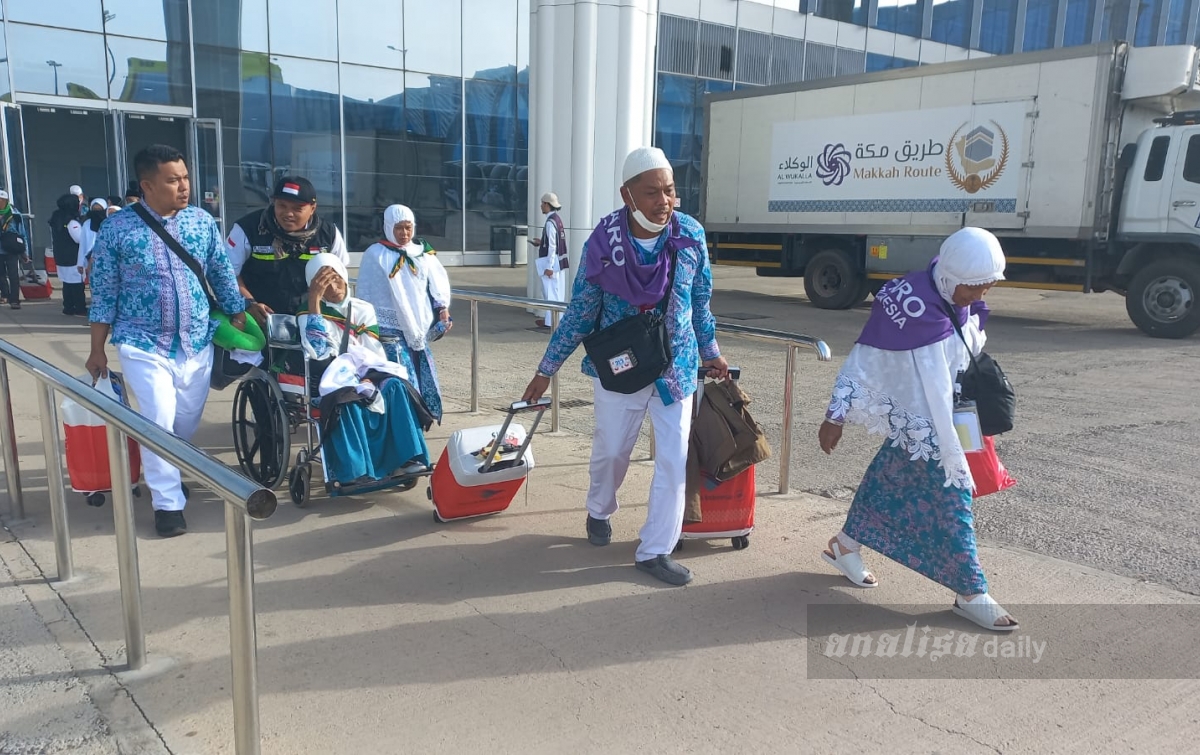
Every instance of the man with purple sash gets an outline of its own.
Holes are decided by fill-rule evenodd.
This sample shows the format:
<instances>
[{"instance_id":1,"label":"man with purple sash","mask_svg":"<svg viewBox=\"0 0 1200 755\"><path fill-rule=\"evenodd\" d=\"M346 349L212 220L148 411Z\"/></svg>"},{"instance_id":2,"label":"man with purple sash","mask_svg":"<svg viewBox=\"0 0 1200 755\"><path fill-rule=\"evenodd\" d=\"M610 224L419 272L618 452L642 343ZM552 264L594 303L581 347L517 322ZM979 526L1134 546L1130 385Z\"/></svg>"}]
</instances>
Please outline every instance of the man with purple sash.
<instances>
[{"instance_id":1,"label":"man with purple sash","mask_svg":"<svg viewBox=\"0 0 1200 755\"><path fill-rule=\"evenodd\" d=\"M984 346L987 309L981 299L1003 276L1006 261L998 239L985 229L965 228L948 237L930 267L887 283L876 296L870 317L838 376L819 439L822 450L829 454L838 446L844 424L856 424L886 438L858 489L842 530L830 540L822 558L859 587L873 588L880 584L861 559L860 549L864 545L956 592L953 611L987 629L1011 632L1018 624L988 593L988 585L978 560L971 504L973 481L954 418L957 378ZM957 319L962 337L950 317Z\"/></svg>"},{"instance_id":2,"label":"man with purple sash","mask_svg":"<svg viewBox=\"0 0 1200 755\"><path fill-rule=\"evenodd\" d=\"M623 481L645 416L651 416L657 448L646 519L635 556L636 567L669 584L684 585L693 579L690 571L671 557L683 527L688 441L691 428L692 402L702 364L711 377L724 378L729 371L715 338L715 322L709 304L713 287L704 231L696 220L675 210L675 190L672 167L660 149L640 147L625 159L621 191L624 206L602 219L586 243L568 307L523 398L534 402L547 391L551 379L589 334L664 303L672 360L658 380L635 394L621 394L604 389L589 358L583 360L582 372L594 379L595 419L586 529L589 542L600 547L611 543L611 518L618 510L617 493Z\"/></svg>"}]
</instances>

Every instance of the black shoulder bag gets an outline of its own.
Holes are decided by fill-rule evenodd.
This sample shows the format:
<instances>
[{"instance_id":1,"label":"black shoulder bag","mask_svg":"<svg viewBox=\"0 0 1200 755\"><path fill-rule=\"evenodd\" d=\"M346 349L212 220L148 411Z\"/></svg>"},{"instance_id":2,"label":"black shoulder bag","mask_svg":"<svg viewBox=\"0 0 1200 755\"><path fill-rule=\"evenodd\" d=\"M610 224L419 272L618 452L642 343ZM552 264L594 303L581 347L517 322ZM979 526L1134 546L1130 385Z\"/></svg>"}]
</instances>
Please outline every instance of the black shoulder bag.
<instances>
[{"instance_id":1,"label":"black shoulder bag","mask_svg":"<svg viewBox=\"0 0 1200 755\"><path fill-rule=\"evenodd\" d=\"M668 242L670 253L670 267L666 292L654 309L622 319L601 330L600 326L604 308L604 299L602 294L593 332L583 339L584 350L592 361L603 389L622 394L634 394L655 382L666 371L673 357L666 320L666 314L673 289L677 260L676 249Z\"/></svg>"},{"instance_id":2,"label":"black shoulder bag","mask_svg":"<svg viewBox=\"0 0 1200 755\"><path fill-rule=\"evenodd\" d=\"M987 353L981 351L977 357L973 354L952 308L947 305L946 309L955 330L967 349L971 364L958 376L962 399L975 402L979 418L981 431L984 436L995 436L1012 430L1014 426L1016 403L1015 391L998 363Z\"/></svg>"},{"instance_id":3,"label":"black shoulder bag","mask_svg":"<svg viewBox=\"0 0 1200 755\"><path fill-rule=\"evenodd\" d=\"M0 228L0 253L11 255L16 255L23 256L27 254L24 238L19 230L12 230L11 227L16 220L15 210L7 216Z\"/></svg>"}]
</instances>

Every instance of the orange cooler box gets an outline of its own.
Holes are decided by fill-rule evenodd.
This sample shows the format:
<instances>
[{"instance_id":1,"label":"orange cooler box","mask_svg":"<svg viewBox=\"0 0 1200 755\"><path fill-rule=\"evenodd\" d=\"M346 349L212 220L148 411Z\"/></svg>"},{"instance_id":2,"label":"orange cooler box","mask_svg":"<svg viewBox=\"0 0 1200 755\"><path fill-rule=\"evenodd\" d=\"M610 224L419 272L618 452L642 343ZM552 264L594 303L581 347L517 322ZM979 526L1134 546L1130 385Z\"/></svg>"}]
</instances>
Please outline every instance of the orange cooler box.
<instances>
[{"instance_id":1,"label":"orange cooler box","mask_svg":"<svg viewBox=\"0 0 1200 755\"><path fill-rule=\"evenodd\" d=\"M752 466L736 477L721 483L705 475L701 483L701 506L703 521L683 524L682 539L717 539L730 538L735 549L742 549L749 546L749 534L753 531L756 502L756 485L754 467Z\"/></svg>"},{"instance_id":2,"label":"orange cooler box","mask_svg":"<svg viewBox=\"0 0 1200 755\"><path fill-rule=\"evenodd\" d=\"M440 522L499 513L508 508L535 464L530 446L532 438L548 403L540 403L529 407L514 403L503 424L457 431L452 434L435 468L430 483L429 496L434 506L436 519ZM528 434L522 426L511 421L521 411L537 411L537 416ZM484 450L492 447L497 438L501 439L501 453L489 463Z\"/></svg>"}]
</instances>

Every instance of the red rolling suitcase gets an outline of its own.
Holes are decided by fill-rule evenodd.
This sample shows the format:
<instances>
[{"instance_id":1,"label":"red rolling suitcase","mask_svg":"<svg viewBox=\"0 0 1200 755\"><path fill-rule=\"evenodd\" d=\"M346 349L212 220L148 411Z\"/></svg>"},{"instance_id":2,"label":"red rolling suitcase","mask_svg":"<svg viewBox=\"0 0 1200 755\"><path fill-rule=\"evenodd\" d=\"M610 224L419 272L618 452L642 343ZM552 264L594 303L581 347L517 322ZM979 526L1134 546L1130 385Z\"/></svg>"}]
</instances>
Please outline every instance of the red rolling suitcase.
<instances>
[{"instance_id":1,"label":"red rolling suitcase","mask_svg":"<svg viewBox=\"0 0 1200 755\"><path fill-rule=\"evenodd\" d=\"M740 550L749 546L749 534L753 531L756 505L756 491L755 469L753 465L729 481L720 482L704 474L701 486L701 505L704 521L683 524L682 539L731 539L734 548Z\"/></svg>"},{"instance_id":2,"label":"red rolling suitcase","mask_svg":"<svg viewBox=\"0 0 1200 755\"><path fill-rule=\"evenodd\" d=\"M749 536L754 528L756 504L756 482L754 465L743 472L732 478L722 482L702 472L700 495L703 521L685 523L682 530L680 548L684 539L696 539L711 540L729 538L737 551L749 547ZM702 376L694 403L697 412L703 395L704 385ZM730 378L735 381L740 379L740 368L729 368Z\"/></svg>"},{"instance_id":3,"label":"red rolling suitcase","mask_svg":"<svg viewBox=\"0 0 1200 755\"><path fill-rule=\"evenodd\" d=\"M521 402L513 404L501 425L465 429L453 433L434 468L427 494L434 505L436 521L440 522L489 515L507 509L535 464L530 446L533 436L551 400L546 398L532 405ZM526 412L537 412L532 426L527 433L522 425L513 423L514 416Z\"/></svg>"}]
</instances>

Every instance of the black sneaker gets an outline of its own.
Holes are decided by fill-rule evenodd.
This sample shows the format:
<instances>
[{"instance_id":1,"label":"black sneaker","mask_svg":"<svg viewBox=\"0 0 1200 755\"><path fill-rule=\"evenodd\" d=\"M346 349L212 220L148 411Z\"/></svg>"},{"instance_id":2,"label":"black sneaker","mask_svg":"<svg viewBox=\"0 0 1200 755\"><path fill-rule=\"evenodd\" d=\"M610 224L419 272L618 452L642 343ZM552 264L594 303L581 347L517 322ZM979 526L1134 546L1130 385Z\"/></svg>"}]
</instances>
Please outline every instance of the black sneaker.
<instances>
[{"instance_id":1,"label":"black sneaker","mask_svg":"<svg viewBox=\"0 0 1200 755\"><path fill-rule=\"evenodd\" d=\"M603 520L597 519L589 515L587 521L587 530L588 540L592 545L599 546L605 546L611 543L612 531L611 523L607 520Z\"/></svg>"},{"instance_id":2,"label":"black sneaker","mask_svg":"<svg viewBox=\"0 0 1200 755\"><path fill-rule=\"evenodd\" d=\"M667 555L660 555L651 559L636 562L636 568L650 574L662 581L674 586L682 586L688 584L693 578L691 571Z\"/></svg>"},{"instance_id":3,"label":"black sneaker","mask_svg":"<svg viewBox=\"0 0 1200 755\"><path fill-rule=\"evenodd\" d=\"M187 526L182 511L175 511L155 510L155 525L157 534L161 537L169 538L178 536L187 533Z\"/></svg>"},{"instance_id":4,"label":"black sneaker","mask_svg":"<svg viewBox=\"0 0 1200 755\"><path fill-rule=\"evenodd\" d=\"M20 310L21 308L21 304L15 302L10 304L11 309L16 310Z\"/></svg>"}]
</instances>

